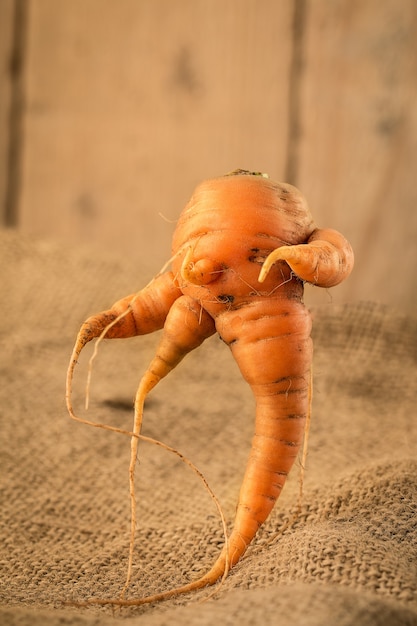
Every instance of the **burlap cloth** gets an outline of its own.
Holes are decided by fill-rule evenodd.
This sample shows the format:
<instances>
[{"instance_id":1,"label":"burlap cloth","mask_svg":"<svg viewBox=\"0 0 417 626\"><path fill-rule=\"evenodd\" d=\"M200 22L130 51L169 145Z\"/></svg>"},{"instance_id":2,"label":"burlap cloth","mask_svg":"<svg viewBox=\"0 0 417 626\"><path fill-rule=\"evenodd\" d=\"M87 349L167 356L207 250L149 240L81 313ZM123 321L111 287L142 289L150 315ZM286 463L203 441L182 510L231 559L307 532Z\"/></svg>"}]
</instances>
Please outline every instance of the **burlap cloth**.
<instances>
[{"instance_id":1,"label":"burlap cloth","mask_svg":"<svg viewBox=\"0 0 417 626\"><path fill-rule=\"evenodd\" d=\"M128 464L130 440L125 436L81 425L67 418L64 402L65 373L75 335L84 318L140 287L149 279L127 259L112 260L88 250L69 251L51 243L27 241L7 231L0 233L1 309L1 592L0 624L4 625L111 624L277 624L281 626L417 624L417 465L416 374L417 320L368 303L338 307L330 303L314 312L315 390L308 459L301 514L293 526L280 533L296 507L300 469L295 467L273 514L246 555L213 598L201 603L208 590L157 605L113 611L109 608L74 608L61 601L117 596L124 584L129 526ZM188 358L152 393L147 404L143 432L179 449L199 467L221 502L230 524L253 428L253 401L226 347L214 336ZM138 526L133 577L128 596L140 596L182 584L209 568L223 541L218 513L198 477L173 455L149 444L141 444L138 474ZM150 358L157 336L105 342L100 348L92 380L90 418L130 429L132 420L132 400L138 379ZM76 372L74 402L81 416L89 347Z\"/></svg>"}]
</instances>

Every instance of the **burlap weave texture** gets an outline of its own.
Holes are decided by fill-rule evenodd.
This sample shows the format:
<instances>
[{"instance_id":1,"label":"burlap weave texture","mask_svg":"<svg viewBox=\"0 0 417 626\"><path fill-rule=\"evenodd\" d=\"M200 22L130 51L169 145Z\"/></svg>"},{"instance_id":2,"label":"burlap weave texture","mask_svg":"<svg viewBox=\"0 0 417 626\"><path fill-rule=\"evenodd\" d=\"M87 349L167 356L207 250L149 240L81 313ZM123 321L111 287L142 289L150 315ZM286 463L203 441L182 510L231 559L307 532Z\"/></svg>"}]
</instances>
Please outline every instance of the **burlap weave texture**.
<instances>
[{"instance_id":1,"label":"burlap weave texture","mask_svg":"<svg viewBox=\"0 0 417 626\"><path fill-rule=\"evenodd\" d=\"M149 279L124 259L114 260L82 250L69 251L51 243L28 241L4 231L0 235L1 309L1 462L0 623L7 625L103 624L207 624L351 625L417 625L417 419L417 320L366 302L337 308L331 304L314 311L314 397L310 441L301 512L294 524L282 533L297 504L299 469L295 467L273 514L246 555L213 598L201 603L208 590L153 606L119 610L64 606L63 600L118 596L124 583L129 533L128 463L130 442L127 437L77 424L67 417L64 401L65 373L75 335L84 318L143 286ZM231 524L253 427L254 403L225 345L214 336L183 362L148 398L143 432L180 450L201 469L220 501ZM133 577L128 596L140 596L180 585L208 569L224 541L217 511L199 479L177 457L145 443L141 445L138 472L138 526ZM130 429L132 418L132 399L140 376L151 357L157 338L149 336L102 343L93 374L89 418ZM74 401L78 414L86 415L82 406L88 349L76 372Z\"/></svg>"}]
</instances>

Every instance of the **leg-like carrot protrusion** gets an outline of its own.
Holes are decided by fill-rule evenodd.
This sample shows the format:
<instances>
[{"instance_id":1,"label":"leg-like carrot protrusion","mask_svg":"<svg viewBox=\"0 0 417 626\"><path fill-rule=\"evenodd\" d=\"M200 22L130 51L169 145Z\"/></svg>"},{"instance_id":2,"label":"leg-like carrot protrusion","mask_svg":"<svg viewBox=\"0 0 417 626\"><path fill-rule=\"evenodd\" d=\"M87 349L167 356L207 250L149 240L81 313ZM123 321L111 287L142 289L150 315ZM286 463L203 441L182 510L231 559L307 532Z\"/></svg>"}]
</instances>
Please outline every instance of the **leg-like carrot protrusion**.
<instances>
[{"instance_id":1,"label":"leg-like carrot protrusion","mask_svg":"<svg viewBox=\"0 0 417 626\"><path fill-rule=\"evenodd\" d=\"M229 539L229 553L231 566L237 562L253 539L258 529L268 517L284 485L287 476L298 454L303 438L306 419L309 412L311 379L312 343L310 338L311 318L306 308L298 301L266 301L259 300L246 315L241 309L224 313L217 321L217 327L222 337L229 345L243 376L251 387L256 400L255 433L240 493L234 528Z\"/></svg>"},{"instance_id":2,"label":"leg-like carrot protrusion","mask_svg":"<svg viewBox=\"0 0 417 626\"><path fill-rule=\"evenodd\" d=\"M131 502L131 532L127 576L124 591L128 586L130 581L133 558L134 541L136 525L135 473L139 439L142 421L144 402L150 391L192 350L196 348L207 338L216 332L213 319L190 298L186 296L180 296L173 304L166 318L163 334L155 355L142 378L136 394L134 406L135 410L133 434L131 441L131 454L129 470L129 478Z\"/></svg>"}]
</instances>

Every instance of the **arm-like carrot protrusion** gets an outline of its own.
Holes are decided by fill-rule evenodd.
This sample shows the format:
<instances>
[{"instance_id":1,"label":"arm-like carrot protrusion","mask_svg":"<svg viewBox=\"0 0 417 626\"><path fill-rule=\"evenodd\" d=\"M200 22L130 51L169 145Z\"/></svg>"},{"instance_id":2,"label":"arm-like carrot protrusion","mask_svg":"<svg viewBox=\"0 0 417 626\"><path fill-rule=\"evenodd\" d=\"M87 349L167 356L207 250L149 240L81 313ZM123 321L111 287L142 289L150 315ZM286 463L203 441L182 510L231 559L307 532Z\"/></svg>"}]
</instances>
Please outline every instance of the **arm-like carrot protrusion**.
<instances>
[{"instance_id":1,"label":"arm-like carrot protrusion","mask_svg":"<svg viewBox=\"0 0 417 626\"><path fill-rule=\"evenodd\" d=\"M271 512L299 452L310 413L312 360L311 317L303 302L303 286L306 281L322 287L336 286L349 275L353 266L353 253L350 245L339 232L329 229L317 229L304 198L297 189L284 183L275 183L258 174L237 170L234 174L203 182L197 189L181 214L173 238L172 271L160 275L138 294L121 300L109 310L88 319L81 328L71 360L67 378L67 404L71 417L75 417L70 400L73 369L82 348L93 337L127 337L163 328L161 341L136 393L133 433L111 428L132 436L129 472L131 503L131 528L129 561L125 591L130 581L136 520L134 475L145 399L150 390L188 354L216 331L229 347L246 382L250 385L256 401L255 429L239 496L235 519L229 538L210 571L198 579L181 587L143 598L95 599L86 603L130 606L159 601L213 584L238 562Z\"/></svg>"},{"instance_id":2,"label":"arm-like carrot protrusion","mask_svg":"<svg viewBox=\"0 0 417 626\"><path fill-rule=\"evenodd\" d=\"M354 260L353 251L348 241L337 231L330 229L316 229L306 243L290 246L282 246L273 251L264 262L259 277L259 283L264 281L273 264L280 260L286 262L300 279L320 287L326 288L335 286L347 278L352 271Z\"/></svg>"},{"instance_id":3,"label":"arm-like carrot protrusion","mask_svg":"<svg viewBox=\"0 0 417 626\"><path fill-rule=\"evenodd\" d=\"M105 338L131 337L151 333L162 328L169 310L176 299L182 295L173 278L172 272L167 272L158 276L139 292L123 298L114 303L111 308L96 315L90 317L83 323L77 336L78 354L85 345L93 339L98 337L107 329Z\"/></svg>"}]
</instances>

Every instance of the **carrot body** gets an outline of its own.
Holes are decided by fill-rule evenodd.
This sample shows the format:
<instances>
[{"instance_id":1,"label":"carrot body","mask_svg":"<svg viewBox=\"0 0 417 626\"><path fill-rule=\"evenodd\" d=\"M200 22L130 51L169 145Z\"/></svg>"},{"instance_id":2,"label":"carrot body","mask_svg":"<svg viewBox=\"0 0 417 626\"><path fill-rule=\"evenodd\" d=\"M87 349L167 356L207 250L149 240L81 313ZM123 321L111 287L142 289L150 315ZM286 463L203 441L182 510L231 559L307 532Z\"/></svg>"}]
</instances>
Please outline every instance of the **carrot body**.
<instances>
[{"instance_id":1,"label":"carrot body","mask_svg":"<svg viewBox=\"0 0 417 626\"><path fill-rule=\"evenodd\" d=\"M131 557L133 552L134 524L134 471L145 397L154 386L181 361L184 356L216 331L230 349L246 382L251 386L256 402L255 430L239 496L234 524L227 544L209 572L199 579L180 588L146 598L95 601L102 604L137 605L160 600L214 583L240 559L273 508L301 447L311 396L311 365L312 361L311 318L303 303L303 283L307 280L321 286L332 286L344 280L353 268L353 254L347 241L336 231L316 228L303 195L292 186L240 172L233 176L227 176L208 181L199 186L179 218L173 239L172 271L161 275L135 296L119 301L111 310L87 320L79 334L77 357L85 342L103 332L110 319L114 325L107 332L107 337L123 337L150 332L165 325L155 356L143 377L136 396L130 471L132 505ZM124 310L127 314L121 319L116 319Z\"/></svg>"}]
</instances>

